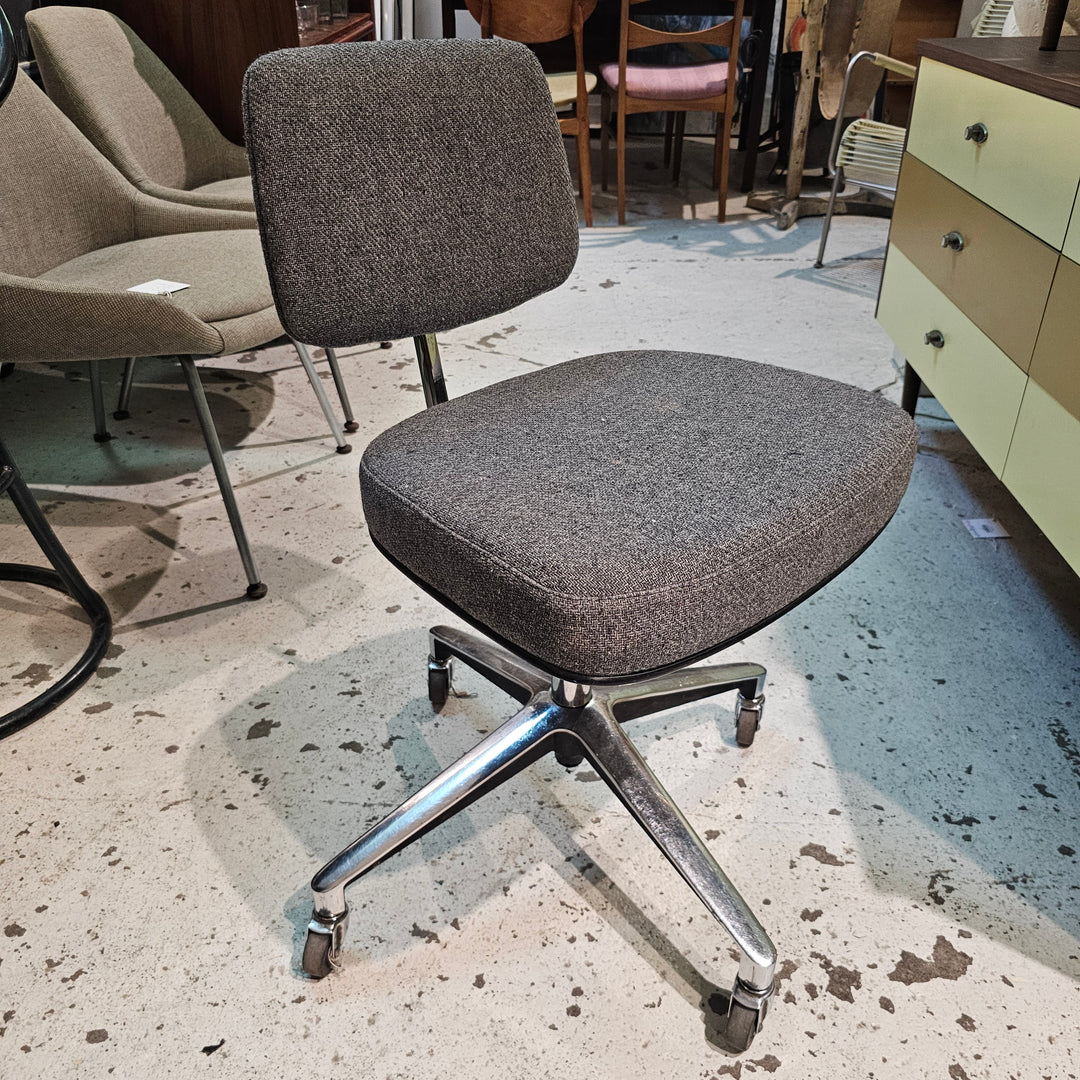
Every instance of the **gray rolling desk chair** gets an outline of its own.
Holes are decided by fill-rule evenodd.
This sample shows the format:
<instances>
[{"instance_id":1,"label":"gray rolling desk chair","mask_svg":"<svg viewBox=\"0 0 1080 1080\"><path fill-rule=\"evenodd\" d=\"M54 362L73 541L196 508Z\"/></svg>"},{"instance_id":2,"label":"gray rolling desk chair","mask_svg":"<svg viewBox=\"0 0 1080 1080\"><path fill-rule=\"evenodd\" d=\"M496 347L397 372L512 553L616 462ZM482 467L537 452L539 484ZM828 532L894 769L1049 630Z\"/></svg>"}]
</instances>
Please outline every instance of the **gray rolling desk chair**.
<instances>
[{"instance_id":1,"label":"gray rolling desk chair","mask_svg":"<svg viewBox=\"0 0 1080 1080\"><path fill-rule=\"evenodd\" d=\"M264 245L279 314L292 335L333 344L415 336L431 407L374 439L361 462L361 491L370 535L396 567L489 639L442 627L432 629L427 684L436 710L447 698L454 658L482 673L519 702L517 713L318 872L302 968L317 979L340 965L347 917L346 885L549 750L570 769L587 758L734 940L741 955L725 1033L733 1049L745 1049L759 1028L774 989L776 952L767 934L622 729L626 721L726 691L737 691L737 741L749 745L760 717L765 669L753 663L686 666L738 641L800 602L852 561L889 521L907 484L918 437L901 410L866 392L807 374L724 357L659 351L609 353L572 360L446 401L432 334L499 313L564 281L578 253L575 202L551 97L539 66L524 47L503 41L417 41L318 47L266 55L249 68L245 91L247 137Z\"/></svg>"}]
</instances>

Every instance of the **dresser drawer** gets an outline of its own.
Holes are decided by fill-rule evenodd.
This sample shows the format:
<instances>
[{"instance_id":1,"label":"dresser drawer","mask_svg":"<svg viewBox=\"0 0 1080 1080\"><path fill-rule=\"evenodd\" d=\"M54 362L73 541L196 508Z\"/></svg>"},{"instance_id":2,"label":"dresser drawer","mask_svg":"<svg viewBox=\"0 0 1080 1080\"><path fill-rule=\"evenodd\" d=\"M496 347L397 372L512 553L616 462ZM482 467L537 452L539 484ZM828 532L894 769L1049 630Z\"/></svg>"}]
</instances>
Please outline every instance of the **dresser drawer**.
<instances>
[{"instance_id":1,"label":"dresser drawer","mask_svg":"<svg viewBox=\"0 0 1080 1080\"><path fill-rule=\"evenodd\" d=\"M924 58L920 63L907 150L1056 249L1062 248L1080 177L1080 109ZM965 129L982 123L988 135L982 144L965 138Z\"/></svg>"},{"instance_id":2,"label":"dresser drawer","mask_svg":"<svg viewBox=\"0 0 1080 1080\"><path fill-rule=\"evenodd\" d=\"M1030 381L1025 392L1012 443L1002 478L1024 508L1073 568L1080 574L1080 486L1076 480L1080 471L1080 420L1064 408L1034 381Z\"/></svg>"},{"instance_id":3,"label":"dresser drawer","mask_svg":"<svg viewBox=\"0 0 1080 1080\"><path fill-rule=\"evenodd\" d=\"M1080 266L1063 256L1059 262L1029 371L1030 377L1080 423ZM1080 490L1080 459L1076 463L1076 486Z\"/></svg>"},{"instance_id":4,"label":"dresser drawer","mask_svg":"<svg viewBox=\"0 0 1080 1080\"><path fill-rule=\"evenodd\" d=\"M935 287L895 245L890 243L876 317L898 348L961 429L995 475L1001 476L1027 377L1022 370ZM925 333L936 329L944 336L945 346L939 349L924 342Z\"/></svg>"},{"instance_id":5,"label":"dresser drawer","mask_svg":"<svg viewBox=\"0 0 1080 1080\"><path fill-rule=\"evenodd\" d=\"M1028 367L1058 259L1059 253L911 155L906 154L889 238L915 266L1024 371ZM943 245L943 238L949 235L960 251Z\"/></svg>"}]
</instances>

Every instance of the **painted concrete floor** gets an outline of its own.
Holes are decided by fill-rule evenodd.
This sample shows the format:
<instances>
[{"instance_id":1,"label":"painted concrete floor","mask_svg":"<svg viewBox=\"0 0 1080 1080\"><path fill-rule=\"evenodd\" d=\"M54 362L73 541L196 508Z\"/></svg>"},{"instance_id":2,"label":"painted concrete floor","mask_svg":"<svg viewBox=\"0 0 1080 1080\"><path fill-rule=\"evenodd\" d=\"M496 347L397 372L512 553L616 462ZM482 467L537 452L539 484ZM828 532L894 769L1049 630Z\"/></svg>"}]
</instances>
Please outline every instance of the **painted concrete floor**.
<instances>
[{"instance_id":1,"label":"painted concrete floor","mask_svg":"<svg viewBox=\"0 0 1080 1080\"><path fill-rule=\"evenodd\" d=\"M114 646L95 679L55 712L0 744L0 1077L460 1078L903 1078L1057 1080L1080 1076L1080 584L932 400L924 401L914 480L895 520L861 560L801 607L728 653L769 666L767 720L750 751L736 749L727 700L635 723L636 742L778 942L783 981L764 1030L742 1059L718 1050L709 998L735 975L727 940L594 775L543 761L356 884L344 971L317 984L297 972L312 871L510 713L508 699L466 672L442 717L432 716L424 691L425 627L454 620L385 563L365 537L356 476L359 449L380 430L422 406L410 348L350 350L346 368L360 423L352 457L336 456L294 355L283 345L205 363L203 371L269 596L241 601L243 577L178 370L162 360L141 363L133 413L106 447L90 442L88 384L74 365L22 369L4 384L4 435L69 550L116 615ZM891 345L871 316L886 223L864 219L838 220L827 270L810 270L821 222L805 220L783 235L758 216L735 212L729 226L677 218L708 215L707 193L659 221L646 215L672 198L660 192L626 227L584 231L579 267L564 287L509 314L446 336L443 351L452 395L574 354L644 344L706 350L801 367L898 397ZM85 631L63 602L22 586L3 586L0 694L7 707L76 653ZM40 562L6 502L0 508L4 559ZM973 541L961 519L994 516L1011 538Z\"/></svg>"}]
</instances>

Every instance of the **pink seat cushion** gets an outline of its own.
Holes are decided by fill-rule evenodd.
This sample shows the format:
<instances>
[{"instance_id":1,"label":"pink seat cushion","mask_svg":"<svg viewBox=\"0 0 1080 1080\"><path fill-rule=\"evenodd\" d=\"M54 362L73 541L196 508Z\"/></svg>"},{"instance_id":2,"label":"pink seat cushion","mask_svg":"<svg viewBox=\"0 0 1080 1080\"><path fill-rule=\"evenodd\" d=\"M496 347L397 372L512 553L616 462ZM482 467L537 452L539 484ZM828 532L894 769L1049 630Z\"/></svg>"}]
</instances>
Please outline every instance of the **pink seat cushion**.
<instances>
[{"instance_id":1,"label":"pink seat cushion","mask_svg":"<svg viewBox=\"0 0 1080 1080\"><path fill-rule=\"evenodd\" d=\"M721 95L726 91L728 63L720 62L681 66L666 66L626 64L626 89L628 96L675 101L690 100ZM617 91L619 83L619 63L606 63L600 66L600 72L608 86Z\"/></svg>"}]
</instances>

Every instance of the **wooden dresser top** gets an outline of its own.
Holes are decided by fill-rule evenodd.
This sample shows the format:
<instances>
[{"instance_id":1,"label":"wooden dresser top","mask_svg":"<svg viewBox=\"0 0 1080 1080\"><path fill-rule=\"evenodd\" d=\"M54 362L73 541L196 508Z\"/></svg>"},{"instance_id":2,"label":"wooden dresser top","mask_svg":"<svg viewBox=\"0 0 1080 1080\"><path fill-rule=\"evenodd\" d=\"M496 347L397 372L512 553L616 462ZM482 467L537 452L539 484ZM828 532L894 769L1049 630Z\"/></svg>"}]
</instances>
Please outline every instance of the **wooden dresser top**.
<instances>
[{"instance_id":1,"label":"wooden dresser top","mask_svg":"<svg viewBox=\"0 0 1080 1080\"><path fill-rule=\"evenodd\" d=\"M1062 37L1057 51L1039 51L1039 38L980 38L922 39L917 44L918 55L1052 99L1080 107L1080 37Z\"/></svg>"}]
</instances>

